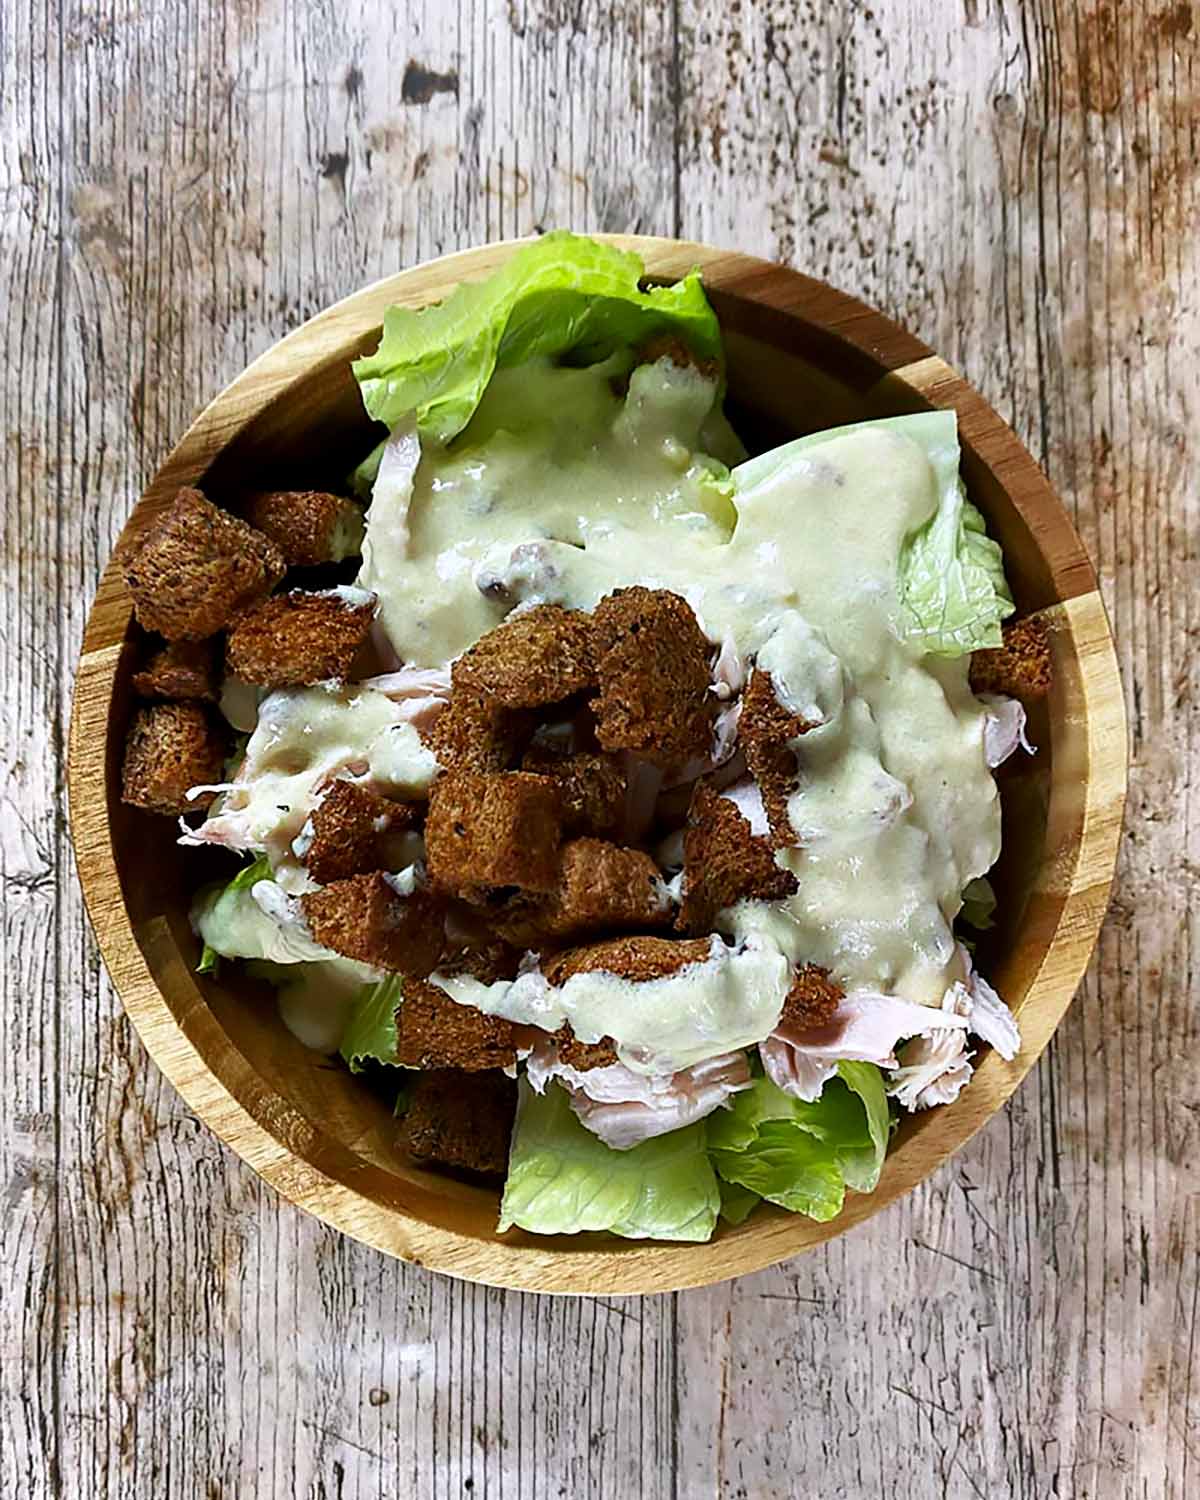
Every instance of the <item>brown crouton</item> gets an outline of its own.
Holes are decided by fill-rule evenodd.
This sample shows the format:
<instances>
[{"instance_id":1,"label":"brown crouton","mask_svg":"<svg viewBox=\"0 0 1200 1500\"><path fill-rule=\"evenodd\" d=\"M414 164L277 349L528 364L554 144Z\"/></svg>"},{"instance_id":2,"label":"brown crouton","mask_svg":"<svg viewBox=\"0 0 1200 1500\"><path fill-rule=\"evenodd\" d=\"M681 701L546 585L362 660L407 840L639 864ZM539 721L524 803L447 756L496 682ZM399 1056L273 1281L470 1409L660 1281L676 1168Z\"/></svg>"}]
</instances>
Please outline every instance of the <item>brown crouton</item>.
<instances>
[{"instance_id":1,"label":"brown crouton","mask_svg":"<svg viewBox=\"0 0 1200 1500\"><path fill-rule=\"evenodd\" d=\"M753 835L751 827L734 803L703 783L698 783L692 796L684 839L684 868L681 906L676 925L682 931L698 934L712 932L716 913L744 899L777 901L796 893L797 885L794 875L776 865L770 839Z\"/></svg>"},{"instance_id":2,"label":"brown crouton","mask_svg":"<svg viewBox=\"0 0 1200 1500\"><path fill-rule=\"evenodd\" d=\"M641 982L669 976L689 964L704 962L710 957L710 943L705 939L676 940L638 935L618 938L566 950L543 960L542 971L549 984L560 988L575 974L595 972L609 973L632 982Z\"/></svg>"},{"instance_id":3,"label":"brown crouton","mask_svg":"<svg viewBox=\"0 0 1200 1500\"><path fill-rule=\"evenodd\" d=\"M562 802L553 780L523 772L480 773L456 772L439 777L432 789L425 831L427 864L434 884L445 891L473 899L485 888L507 886L536 891L553 891L558 881Z\"/></svg>"},{"instance_id":4,"label":"brown crouton","mask_svg":"<svg viewBox=\"0 0 1200 1500\"><path fill-rule=\"evenodd\" d=\"M444 945L443 913L440 904L430 893L419 891L408 897L400 897L382 873L374 872L343 879L301 897L304 914L315 941L333 951L384 970L425 979L436 967Z\"/></svg>"},{"instance_id":5,"label":"brown crouton","mask_svg":"<svg viewBox=\"0 0 1200 1500\"><path fill-rule=\"evenodd\" d=\"M485 1014L470 1005L460 1004L435 985L422 980L404 978L403 997L395 1016L397 1039L396 1064L417 1068L454 1068L472 1072L515 1065L517 1031L511 1021Z\"/></svg>"},{"instance_id":6,"label":"brown crouton","mask_svg":"<svg viewBox=\"0 0 1200 1500\"><path fill-rule=\"evenodd\" d=\"M331 679L343 679L348 675L354 655L370 631L376 597L357 590L349 599L336 591L310 593L294 589L251 606L237 618L227 637L226 669L241 680L269 688L316 683Z\"/></svg>"},{"instance_id":7,"label":"brown crouton","mask_svg":"<svg viewBox=\"0 0 1200 1500\"><path fill-rule=\"evenodd\" d=\"M517 1100L517 1082L498 1070L467 1075L458 1070L434 1070L417 1074L409 1097L400 1137L412 1157L420 1162L501 1178L507 1172L509 1145Z\"/></svg>"},{"instance_id":8,"label":"brown crouton","mask_svg":"<svg viewBox=\"0 0 1200 1500\"><path fill-rule=\"evenodd\" d=\"M447 704L423 736L442 768L448 771L496 772L505 770L514 762L520 743L533 728L531 717L523 711L498 708L469 691L453 691Z\"/></svg>"},{"instance_id":9,"label":"brown crouton","mask_svg":"<svg viewBox=\"0 0 1200 1500\"><path fill-rule=\"evenodd\" d=\"M778 701L769 673L756 669L751 675L742 697L741 713L738 723L738 739L748 767L758 784L776 847L795 845L797 840L788 815L788 800L798 781L799 768L796 756L788 743L816 726L786 708Z\"/></svg>"},{"instance_id":10,"label":"brown crouton","mask_svg":"<svg viewBox=\"0 0 1200 1500\"><path fill-rule=\"evenodd\" d=\"M351 781L342 779L334 782L311 816L312 837L303 860L312 879L324 885L356 875L389 868L387 837L411 829L415 822L414 810L407 804L389 800Z\"/></svg>"},{"instance_id":11,"label":"brown crouton","mask_svg":"<svg viewBox=\"0 0 1200 1500\"><path fill-rule=\"evenodd\" d=\"M969 670L970 686L975 693L1005 694L1027 699L1041 698L1048 693L1052 678L1052 660L1048 629L1044 620L1037 616L1030 616L1003 626L1003 647L976 651L972 654Z\"/></svg>"},{"instance_id":12,"label":"brown crouton","mask_svg":"<svg viewBox=\"0 0 1200 1500\"><path fill-rule=\"evenodd\" d=\"M153 651L142 668L132 676L133 691L140 697L217 702L219 696L218 679L218 642L214 639L200 641L184 641L168 642Z\"/></svg>"},{"instance_id":13,"label":"brown crouton","mask_svg":"<svg viewBox=\"0 0 1200 1500\"><path fill-rule=\"evenodd\" d=\"M540 900L519 896L509 899L508 908L497 913L496 928L511 942L528 947L540 947L546 939L560 941L606 930L613 932L668 926L671 915L670 901L657 866L647 854L593 838L580 838L563 845L559 883L554 893Z\"/></svg>"},{"instance_id":14,"label":"brown crouton","mask_svg":"<svg viewBox=\"0 0 1200 1500\"><path fill-rule=\"evenodd\" d=\"M285 573L284 556L276 545L247 523L219 509L196 489L181 488L170 507L138 538L122 550L121 565L140 625L171 640L202 640L221 630L236 613L269 592Z\"/></svg>"},{"instance_id":15,"label":"brown crouton","mask_svg":"<svg viewBox=\"0 0 1200 1500\"><path fill-rule=\"evenodd\" d=\"M600 602L594 615L600 692L594 703L597 739L604 750L629 750L660 767L676 766L710 749L715 701L709 693L711 649L686 601L673 593L636 587L615 591Z\"/></svg>"},{"instance_id":16,"label":"brown crouton","mask_svg":"<svg viewBox=\"0 0 1200 1500\"><path fill-rule=\"evenodd\" d=\"M591 617L581 612L567 610L557 605L543 604L511 617L480 639L452 667L453 686L478 695L498 705L510 708L535 707L557 703L596 684Z\"/></svg>"},{"instance_id":17,"label":"brown crouton","mask_svg":"<svg viewBox=\"0 0 1200 1500\"><path fill-rule=\"evenodd\" d=\"M346 498L320 491L266 491L253 494L243 507L245 519L280 547L289 566L311 566L340 561L359 554L364 536L363 514L359 506Z\"/></svg>"},{"instance_id":18,"label":"brown crouton","mask_svg":"<svg viewBox=\"0 0 1200 1500\"><path fill-rule=\"evenodd\" d=\"M814 964L808 963L796 969L781 1015L780 1024L793 1029L802 1030L820 1026L829 1021L845 993L841 986L831 979L827 971Z\"/></svg>"},{"instance_id":19,"label":"brown crouton","mask_svg":"<svg viewBox=\"0 0 1200 1500\"><path fill-rule=\"evenodd\" d=\"M534 744L526 751L522 761L522 769L554 779L561 791L565 834L610 834L621 823L627 788L626 773L617 757L609 754L585 752L561 756L546 746Z\"/></svg>"},{"instance_id":20,"label":"brown crouton","mask_svg":"<svg viewBox=\"0 0 1200 1500\"><path fill-rule=\"evenodd\" d=\"M174 815L206 808L216 793L204 792L189 800L185 794L191 787L223 781L226 737L203 706L194 702L153 704L136 711L127 738L123 765L122 800L143 810Z\"/></svg>"},{"instance_id":21,"label":"brown crouton","mask_svg":"<svg viewBox=\"0 0 1200 1500\"><path fill-rule=\"evenodd\" d=\"M577 1038L569 1025L564 1025L555 1035L558 1059L562 1063L579 1071L609 1066L619 1061L615 1041L610 1037L605 1037L594 1043L584 1043Z\"/></svg>"},{"instance_id":22,"label":"brown crouton","mask_svg":"<svg viewBox=\"0 0 1200 1500\"><path fill-rule=\"evenodd\" d=\"M648 364L656 362L664 357L680 368L694 368L707 377L715 379L719 372L718 362L714 358L700 359L682 339L675 335L664 333L649 339L638 351L639 362Z\"/></svg>"},{"instance_id":23,"label":"brown crouton","mask_svg":"<svg viewBox=\"0 0 1200 1500\"><path fill-rule=\"evenodd\" d=\"M500 938L493 936L473 935L458 946L454 946L440 959L438 972L449 977L466 974L484 984L491 984L503 979L516 978L522 957L522 950L511 946Z\"/></svg>"}]
</instances>

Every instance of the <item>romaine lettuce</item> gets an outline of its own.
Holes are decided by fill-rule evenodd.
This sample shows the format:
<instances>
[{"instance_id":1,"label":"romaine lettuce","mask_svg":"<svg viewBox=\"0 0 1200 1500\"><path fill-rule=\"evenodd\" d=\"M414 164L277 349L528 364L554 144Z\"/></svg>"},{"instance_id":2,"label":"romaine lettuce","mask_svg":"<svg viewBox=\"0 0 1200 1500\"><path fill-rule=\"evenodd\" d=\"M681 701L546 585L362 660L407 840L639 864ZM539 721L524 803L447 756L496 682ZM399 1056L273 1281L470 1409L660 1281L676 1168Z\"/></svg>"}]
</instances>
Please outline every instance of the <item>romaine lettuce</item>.
<instances>
[{"instance_id":1,"label":"romaine lettuce","mask_svg":"<svg viewBox=\"0 0 1200 1500\"><path fill-rule=\"evenodd\" d=\"M352 1072L361 1072L369 1061L373 1061L395 1066L398 1038L395 1016L402 999L402 980L400 976L391 976L375 984L364 987L354 1005L341 1042L340 1052Z\"/></svg>"},{"instance_id":2,"label":"romaine lettuce","mask_svg":"<svg viewBox=\"0 0 1200 1500\"><path fill-rule=\"evenodd\" d=\"M540 1097L522 1078L499 1224L501 1232L515 1226L537 1234L563 1234L606 1230L621 1237L684 1241L708 1241L715 1225L721 1202L717 1180L705 1151L704 1124L693 1125L644 1142L628 1150L614 1151L585 1129L572 1112L566 1093L554 1083Z\"/></svg>"},{"instance_id":3,"label":"romaine lettuce","mask_svg":"<svg viewBox=\"0 0 1200 1500\"><path fill-rule=\"evenodd\" d=\"M395 305L386 312L381 342L375 352L356 361L353 367L369 415L391 427L406 413L416 410L420 437L447 442L468 423L496 367L518 365L536 355L598 359L615 348L641 343L662 332L677 333L700 358L722 359L720 328L695 271L670 286L639 289L644 267L637 255L564 231L555 231L520 249L484 282L460 284L444 302L420 310Z\"/></svg>"},{"instance_id":4,"label":"romaine lettuce","mask_svg":"<svg viewBox=\"0 0 1200 1500\"><path fill-rule=\"evenodd\" d=\"M889 1133L889 1111L880 1069L868 1063L842 1062L817 1101L805 1103L782 1091L766 1077L757 1078L752 1088L735 1096L729 1109L711 1116L706 1125L712 1162L722 1179L822 1222L841 1212L846 1186L861 1192L872 1192L879 1178Z\"/></svg>"}]
</instances>

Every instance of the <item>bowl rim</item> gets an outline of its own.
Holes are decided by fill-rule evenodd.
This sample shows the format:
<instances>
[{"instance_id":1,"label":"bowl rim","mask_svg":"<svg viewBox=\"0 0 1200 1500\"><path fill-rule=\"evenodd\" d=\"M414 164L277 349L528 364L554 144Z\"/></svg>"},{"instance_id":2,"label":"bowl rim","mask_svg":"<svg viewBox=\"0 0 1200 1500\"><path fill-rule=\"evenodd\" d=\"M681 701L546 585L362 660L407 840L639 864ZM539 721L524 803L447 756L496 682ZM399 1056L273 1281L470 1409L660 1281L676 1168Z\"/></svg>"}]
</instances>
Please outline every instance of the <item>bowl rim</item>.
<instances>
[{"instance_id":1,"label":"bowl rim","mask_svg":"<svg viewBox=\"0 0 1200 1500\"><path fill-rule=\"evenodd\" d=\"M1033 529L1060 602L1048 611L1070 641L1086 712L1079 841L1069 870L1058 872L1063 888L1051 939L1022 1007L1023 1048L1011 1064L989 1053L956 1103L941 1108L938 1132L923 1131L890 1152L878 1189L871 1195L849 1194L844 1212L825 1226L789 1214L761 1215L703 1245L634 1241L553 1245L496 1242L427 1223L330 1174L340 1166L353 1176L354 1152L314 1130L312 1151L296 1152L263 1120L264 1087L209 1009L186 964L175 963L181 999L174 1009L153 976L148 953L174 941L165 921L147 923L139 941L124 904L109 818L110 710L133 615L114 552L105 568L86 624L76 678L67 767L70 830L84 897L102 956L118 995L151 1056L199 1118L283 1196L335 1228L387 1253L460 1278L522 1290L600 1295L674 1291L761 1269L842 1233L914 1188L998 1110L1041 1054L1071 1001L1095 945L1111 889L1126 794L1126 723L1115 650L1094 573L1064 507L1013 432L968 384L926 346L869 306L787 266L691 241L636 235L594 235L642 257L649 275L668 281L698 266L711 287L736 284L751 301L804 319L888 372L879 384L897 383L932 406L957 410L963 441L981 455ZM428 261L371 284L326 308L266 350L201 411L150 481L121 534L141 528L181 485L195 482L232 438L318 365L345 361L347 347L381 323L384 309L396 301L423 306L460 282L486 276L527 239L496 242ZM223 1074L215 1072L210 1058L223 1049ZM1022 508L1013 486L1028 490Z\"/></svg>"}]
</instances>

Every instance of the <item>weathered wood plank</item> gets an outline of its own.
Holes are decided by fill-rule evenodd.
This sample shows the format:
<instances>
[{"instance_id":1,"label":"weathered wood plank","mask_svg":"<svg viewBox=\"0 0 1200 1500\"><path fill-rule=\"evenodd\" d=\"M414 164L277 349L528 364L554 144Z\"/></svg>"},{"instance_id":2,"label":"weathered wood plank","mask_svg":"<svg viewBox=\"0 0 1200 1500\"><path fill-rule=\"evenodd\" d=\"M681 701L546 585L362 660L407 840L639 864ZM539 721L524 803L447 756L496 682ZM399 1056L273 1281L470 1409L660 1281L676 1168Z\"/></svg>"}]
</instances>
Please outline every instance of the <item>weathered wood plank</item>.
<instances>
[{"instance_id":1,"label":"weathered wood plank","mask_svg":"<svg viewBox=\"0 0 1200 1500\"><path fill-rule=\"evenodd\" d=\"M910 0L902 5L492 3L190 6L155 3L6 12L0 138L5 465L2 856L5 882L0 1104L3 1397L0 1492L40 1496L431 1495L707 1496L820 1494L1186 1495L1200 1472L1195 1370L1197 1241L1196 982L1197 554L1196 32L1191 7ZM60 811L62 734L75 647L98 568L142 481L206 398L290 325L368 279L458 245L563 223L685 234L791 260L904 319L1006 413L1073 505L1107 592L1130 694L1136 768L1119 898L1087 986L1047 1058L1004 1116L918 1196L825 1252L724 1289L608 1305L563 1303L460 1286L386 1261L285 1208L191 1119L146 1060L98 970L76 892Z\"/></svg>"}]
</instances>

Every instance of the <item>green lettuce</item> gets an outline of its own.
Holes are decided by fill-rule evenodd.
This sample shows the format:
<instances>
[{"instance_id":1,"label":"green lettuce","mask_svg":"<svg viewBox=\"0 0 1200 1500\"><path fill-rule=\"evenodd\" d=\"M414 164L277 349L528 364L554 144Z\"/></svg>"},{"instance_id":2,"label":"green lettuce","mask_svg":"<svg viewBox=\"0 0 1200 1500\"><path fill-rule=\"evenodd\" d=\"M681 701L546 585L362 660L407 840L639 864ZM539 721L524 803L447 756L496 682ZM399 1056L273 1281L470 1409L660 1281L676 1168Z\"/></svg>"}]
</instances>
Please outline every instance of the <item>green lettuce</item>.
<instances>
[{"instance_id":1,"label":"green lettuce","mask_svg":"<svg viewBox=\"0 0 1200 1500\"><path fill-rule=\"evenodd\" d=\"M720 1201L720 1218L735 1226L741 1224L762 1200L759 1194L743 1187L739 1184L719 1179Z\"/></svg>"},{"instance_id":2,"label":"green lettuce","mask_svg":"<svg viewBox=\"0 0 1200 1500\"><path fill-rule=\"evenodd\" d=\"M960 919L978 931L990 930L994 925L994 914L997 904L995 893L989 881L984 877L977 877L968 882L962 893L962 904L959 914Z\"/></svg>"},{"instance_id":3,"label":"green lettuce","mask_svg":"<svg viewBox=\"0 0 1200 1500\"><path fill-rule=\"evenodd\" d=\"M710 1157L722 1180L824 1223L842 1210L846 1187L865 1193L877 1186L891 1124L881 1071L872 1064L843 1061L817 1101L805 1103L782 1091L766 1077L757 1077L751 1088L736 1095L729 1109L715 1113L707 1122Z\"/></svg>"},{"instance_id":4,"label":"green lettuce","mask_svg":"<svg viewBox=\"0 0 1200 1500\"><path fill-rule=\"evenodd\" d=\"M204 941L201 956L196 968L198 974L216 974L222 953L210 938L218 935L226 915L241 903L240 892L247 892L260 880L269 880L274 877L265 854L243 868L227 884L210 886L198 896L196 912L204 915L204 927L201 931Z\"/></svg>"},{"instance_id":5,"label":"green lettuce","mask_svg":"<svg viewBox=\"0 0 1200 1500\"><path fill-rule=\"evenodd\" d=\"M459 285L444 302L420 310L395 305L386 312L379 348L352 365L369 416L391 427L406 413L416 411L420 436L446 443L467 425L495 369L520 364L536 356L598 359L617 348L639 344L660 333L677 333L700 358L722 359L721 332L696 271L669 286L640 289L644 263L634 254L565 231L555 231L520 249L486 281ZM360 477L369 473L370 458Z\"/></svg>"},{"instance_id":6,"label":"green lettuce","mask_svg":"<svg viewBox=\"0 0 1200 1500\"><path fill-rule=\"evenodd\" d=\"M523 1078L521 1086L498 1228L503 1231L515 1226L537 1234L571 1234L583 1231L608 1231L621 1237L700 1242L710 1239L721 1205L718 1183L705 1151L704 1124L696 1124L643 1142L627 1151L614 1151L586 1129L571 1111L567 1095L554 1083L540 1097Z\"/></svg>"},{"instance_id":7,"label":"green lettuce","mask_svg":"<svg viewBox=\"0 0 1200 1500\"><path fill-rule=\"evenodd\" d=\"M810 434L746 462L733 471L738 491L767 480L797 456L835 438L876 426L903 433L923 448L935 475L939 503L933 517L906 539L897 566L906 637L933 655L954 657L1001 644L1000 624L1015 608L1005 577L1001 546L988 536L982 514L968 501L958 472L960 456L955 412L934 411L869 421Z\"/></svg>"},{"instance_id":8,"label":"green lettuce","mask_svg":"<svg viewBox=\"0 0 1200 1500\"><path fill-rule=\"evenodd\" d=\"M372 1061L395 1066L398 1047L398 1038L395 1016L402 999L402 980L400 976L391 976L381 981L364 987L353 1007L341 1043L340 1052L352 1072L360 1072Z\"/></svg>"}]
</instances>

